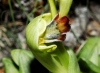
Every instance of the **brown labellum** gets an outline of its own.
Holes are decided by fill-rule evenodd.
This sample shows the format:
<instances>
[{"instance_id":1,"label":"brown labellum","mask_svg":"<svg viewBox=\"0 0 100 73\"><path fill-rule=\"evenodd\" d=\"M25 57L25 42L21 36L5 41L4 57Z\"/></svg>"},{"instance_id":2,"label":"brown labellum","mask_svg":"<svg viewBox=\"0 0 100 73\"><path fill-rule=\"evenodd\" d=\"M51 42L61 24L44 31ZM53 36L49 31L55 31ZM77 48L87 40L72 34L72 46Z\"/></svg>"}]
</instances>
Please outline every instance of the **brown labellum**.
<instances>
[{"instance_id":1,"label":"brown labellum","mask_svg":"<svg viewBox=\"0 0 100 73\"><path fill-rule=\"evenodd\" d=\"M65 33L69 31L71 27L70 28L69 19L68 20L67 16L65 16L61 18L59 18L59 13L54 19L54 20L57 24L57 27L61 34L58 39L59 40L60 40L64 41L66 37L66 34Z\"/></svg>"},{"instance_id":2,"label":"brown labellum","mask_svg":"<svg viewBox=\"0 0 100 73\"><path fill-rule=\"evenodd\" d=\"M56 19L54 19L57 24L57 26L58 28L61 33L68 32L70 29L71 28L69 24L69 18L68 20L67 16L65 16L61 18L59 18L59 14L54 18Z\"/></svg>"}]
</instances>

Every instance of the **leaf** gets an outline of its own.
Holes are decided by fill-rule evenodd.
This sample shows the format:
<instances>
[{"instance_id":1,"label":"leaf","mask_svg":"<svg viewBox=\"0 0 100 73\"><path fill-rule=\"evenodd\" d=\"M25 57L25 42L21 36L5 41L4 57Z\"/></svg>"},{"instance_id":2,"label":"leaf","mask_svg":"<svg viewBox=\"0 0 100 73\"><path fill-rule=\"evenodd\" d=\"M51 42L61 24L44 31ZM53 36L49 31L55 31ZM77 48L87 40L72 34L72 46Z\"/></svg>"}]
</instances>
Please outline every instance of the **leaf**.
<instances>
[{"instance_id":1,"label":"leaf","mask_svg":"<svg viewBox=\"0 0 100 73\"><path fill-rule=\"evenodd\" d=\"M85 71L88 69L89 69L94 72L100 72L99 68L100 70L100 65L99 61L100 63L100 58L99 54L100 50L100 45L99 47L100 43L100 37L92 37L90 38L86 41L86 42L81 48L81 49L77 54L78 60L81 68L84 68L84 72ZM82 63L83 63L83 64L82 65ZM85 65L86 65L86 66L85 67ZM84 67L82 67L82 66L83 66ZM93 67L92 68L92 66L93 66Z\"/></svg>"},{"instance_id":2,"label":"leaf","mask_svg":"<svg viewBox=\"0 0 100 73\"><path fill-rule=\"evenodd\" d=\"M2 60L4 65L5 71L5 73L19 73L19 72L15 66L11 59L7 58L3 58Z\"/></svg>"},{"instance_id":3,"label":"leaf","mask_svg":"<svg viewBox=\"0 0 100 73\"><path fill-rule=\"evenodd\" d=\"M69 60L68 69L68 73L80 73L79 65L78 65L76 56L75 55L73 51L71 50L73 49L67 48L67 51L69 56Z\"/></svg>"},{"instance_id":4,"label":"leaf","mask_svg":"<svg viewBox=\"0 0 100 73\"><path fill-rule=\"evenodd\" d=\"M89 70L88 71L88 72L88 73L92 72L95 73L100 73L100 67L97 66L90 61L84 58L81 58L80 62L79 62L81 65L82 67L84 65L85 70ZM86 73L87 71L85 71ZM86 68L87 68L88 69L86 69Z\"/></svg>"},{"instance_id":5,"label":"leaf","mask_svg":"<svg viewBox=\"0 0 100 73\"><path fill-rule=\"evenodd\" d=\"M11 51L11 55L14 61L19 67L19 69L20 73L30 73L30 69L28 68L30 68L30 64L34 57L33 56L32 52L27 50L17 49Z\"/></svg>"}]
</instances>

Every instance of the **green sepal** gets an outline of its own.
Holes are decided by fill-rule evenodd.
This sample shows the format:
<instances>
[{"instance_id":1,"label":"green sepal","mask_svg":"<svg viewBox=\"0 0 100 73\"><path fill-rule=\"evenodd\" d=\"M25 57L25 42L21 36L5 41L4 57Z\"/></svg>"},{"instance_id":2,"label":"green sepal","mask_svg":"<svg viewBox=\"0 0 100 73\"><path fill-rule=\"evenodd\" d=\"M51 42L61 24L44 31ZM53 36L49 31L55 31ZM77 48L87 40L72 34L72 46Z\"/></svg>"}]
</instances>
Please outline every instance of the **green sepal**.
<instances>
[{"instance_id":1,"label":"green sepal","mask_svg":"<svg viewBox=\"0 0 100 73\"><path fill-rule=\"evenodd\" d=\"M60 10L59 13L60 17L66 16L68 13L72 4L72 1L74 0L59 0L59 2L60 6L59 4L60 8L59 6Z\"/></svg>"},{"instance_id":2,"label":"green sepal","mask_svg":"<svg viewBox=\"0 0 100 73\"><path fill-rule=\"evenodd\" d=\"M40 45L42 44L39 44L39 38L43 38L44 34L45 36L45 31L47 26L47 24L48 26L51 21L51 14L49 13L45 13L47 14L43 14L33 19L28 25L26 29L26 39L27 43L31 50L40 51L44 51L48 50L46 51L50 50L50 48L47 47L51 47L52 50L53 47L53 49L56 48L56 45L52 44L54 45L50 46L52 45L48 46L50 45L46 46L45 44ZM46 48L41 48L41 46L44 47ZM45 39L44 38L44 40L45 40Z\"/></svg>"}]
</instances>

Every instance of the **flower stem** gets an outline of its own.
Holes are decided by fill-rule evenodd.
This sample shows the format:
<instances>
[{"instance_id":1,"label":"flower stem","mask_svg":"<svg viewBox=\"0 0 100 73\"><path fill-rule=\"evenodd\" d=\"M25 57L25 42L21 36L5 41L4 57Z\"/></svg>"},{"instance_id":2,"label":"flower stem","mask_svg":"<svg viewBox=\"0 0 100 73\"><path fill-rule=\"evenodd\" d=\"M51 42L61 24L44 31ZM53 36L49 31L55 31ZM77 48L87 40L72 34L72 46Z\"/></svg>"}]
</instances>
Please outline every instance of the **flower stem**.
<instances>
[{"instance_id":1,"label":"flower stem","mask_svg":"<svg viewBox=\"0 0 100 73\"><path fill-rule=\"evenodd\" d=\"M50 7L50 9L52 16L53 19L57 13L56 6L55 5L55 1L53 0L48 0L49 5Z\"/></svg>"},{"instance_id":2,"label":"flower stem","mask_svg":"<svg viewBox=\"0 0 100 73\"><path fill-rule=\"evenodd\" d=\"M77 40L79 44L81 44L81 40L79 38L72 29L71 30L73 34Z\"/></svg>"},{"instance_id":3,"label":"flower stem","mask_svg":"<svg viewBox=\"0 0 100 73\"><path fill-rule=\"evenodd\" d=\"M16 29L14 16L14 12L12 8L11 1L12 0L8 0L10 11L13 23L14 23L14 28Z\"/></svg>"}]
</instances>

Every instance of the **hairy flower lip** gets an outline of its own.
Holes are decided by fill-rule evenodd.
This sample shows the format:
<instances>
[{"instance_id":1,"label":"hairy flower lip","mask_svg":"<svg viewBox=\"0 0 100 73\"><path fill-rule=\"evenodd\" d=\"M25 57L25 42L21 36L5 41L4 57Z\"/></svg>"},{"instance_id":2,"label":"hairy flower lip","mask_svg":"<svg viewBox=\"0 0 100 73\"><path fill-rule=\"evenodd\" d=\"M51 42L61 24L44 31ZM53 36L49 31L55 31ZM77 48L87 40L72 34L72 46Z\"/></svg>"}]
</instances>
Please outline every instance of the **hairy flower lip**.
<instances>
[{"instance_id":1,"label":"hairy flower lip","mask_svg":"<svg viewBox=\"0 0 100 73\"><path fill-rule=\"evenodd\" d=\"M61 33L61 34L58 39L59 40L60 40L64 41L66 37L66 31L67 33L70 29L71 28L69 24L69 18L68 20L67 16L63 16L62 18L59 18L59 14L57 14L57 15L54 19L54 20L57 24L57 26L59 30Z\"/></svg>"},{"instance_id":2,"label":"hairy flower lip","mask_svg":"<svg viewBox=\"0 0 100 73\"><path fill-rule=\"evenodd\" d=\"M69 18L68 20L67 16L63 16L62 18L59 18L59 14L57 14L57 15L54 19L54 20L57 24L57 26L59 30L61 33L68 32L70 29L71 28L69 24Z\"/></svg>"},{"instance_id":3,"label":"hairy flower lip","mask_svg":"<svg viewBox=\"0 0 100 73\"><path fill-rule=\"evenodd\" d=\"M60 42L65 40L66 36L66 31L67 33L70 29L69 20L67 17L68 16L65 16L61 18L59 18L59 14L57 14L47 26L45 33L44 40L45 40L44 43L48 43L55 42L59 41Z\"/></svg>"}]
</instances>

